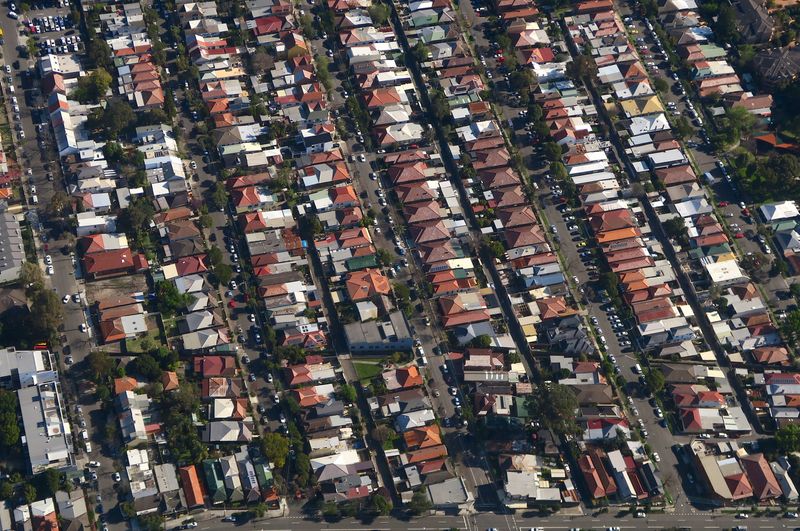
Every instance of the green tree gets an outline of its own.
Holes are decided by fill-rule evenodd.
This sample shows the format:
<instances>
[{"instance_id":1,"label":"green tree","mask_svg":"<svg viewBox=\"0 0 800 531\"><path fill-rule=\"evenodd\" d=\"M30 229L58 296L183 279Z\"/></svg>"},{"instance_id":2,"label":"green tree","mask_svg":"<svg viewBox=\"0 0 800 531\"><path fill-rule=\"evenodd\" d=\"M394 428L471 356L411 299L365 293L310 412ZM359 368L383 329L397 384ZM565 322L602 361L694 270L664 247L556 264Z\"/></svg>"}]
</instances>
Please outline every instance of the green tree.
<instances>
[{"instance_id":1,"label":"green tree","mask_svg":"<svg viewBox=\"0 0 800 531\"><path fill-rule=\"evenodd\" d=\"M223 285L228 285L231 280L233 276L233 271L230 265L222 263L216 266L214 270L214 273L218 281Z\"/></svg>"},{"instance_id":2,"label":"green tree","mask_svg":"<svg viewBox=\"0 0 800 531\"><path fill-rule=\"evenodd\" d=\"M217 182L212 192L210 197L211 203L217 210L223 211L228 203L228 195L224 185L220 182Z\"/></svg>"},{"instance_id":3,"label":"green tree","mask_svg":"<svg viewBox=\"0 0 800 531\"><path fill-rule=\"evenodd\" d=\"M428 48L422 40L418 40L411 52L413 57L418 63L422 63L427 62L430 56L430 52Z\"/></svg>"},{"instance_id":4,"label":"green tree","mask_svg":"<svg viewBox=\"0 0 800 531\"><path fill-rule=\"evenodd\" d=\"M578 402L575 393L570 387L559 384L546 384L537 386L532 393L526 400L526 406L532 413L533 417L541 421L543 425L561 434L573 434L577 432L577 425L575 419L575 412L578 406Z\"/></svg>"},{"instance_id":5,"label":"green tree","mask_svg":"<svg viewBox=\"0 0 800 531\"><path fill-rule=\"evenodd\" d=\"M261 446L264 454L267 458L274 466L274 468L280 469L284 466L289 450L289 440L279 433L271 432L265 434L262 438Z\"/></svg>"},{"instance_id":6,"label":"green tree","mask_svg":"<svg viewBox=\"0 0 800 531\"><path fill-rule=\"evenodd\" d=\"M424 514L432 508L431 502L425 490L421 489L414 492L408 506L410 512L413 514L418 516Z\"/></svg>"},{"instance_id":7,"label":"green tree","mask_svg":"<svg viewBox=\"0 0 800 531\"><path fill-rule=\"evenodd\" d=\"M335 502L329 501L324 503L322 510L322 514L326 519L333 520L341 518L341 513L338 506Z\"/></svg>"},{"instance_id":8,"label":"green tree","mask_svg":"<svg viewBox=\"0 0 800 531\"><path fill-rule=\"evenodd\" d=\"M669 84L664 78L659 76L654 78L654 88L660 93L665 94L669 89Z\"/></svg>"},{"instance_id":9,"label":"green tree","mask_svg":"<svg viewBox=\"0 0 800 531\"><path fill-rule=\"evenodd\" d=\"M15 393L0 388L0 449L4 455L11 455L11 450L19 446L21 434L19 426L19 417L17 412L18 401Z\"/></svg>"},{"instance_id":10,"label":"green tree","mask_svg":"<svg viewBox=\"0 0 800 531\"><path fill-rule=\"evenodd\" d=\"M666 382L665 377L663 373L660 369L654 368L647 372L646 379L648 385L655 395L656 394L660 393L664 388Z\"/></svg>"},{"instance_id":11,"label":"green tree","mask_svg":"<svg viewBox=\"0 0 800 531\"><path fill-rule=\"evenodd\" d=\"M469 344L471 347L480 348L488 348L492 345L492 340L490 336L483 334L485 335L480 335L471 340Z\"/></svg>"},{"instance_id":12,"label":"green tree","mask_svg":"<svg viewBox=\"0 0 800 531\"><path fill-rule=\"evenodd\" d=\"M488 248L496 259L501 260L505 257L506 250L503 244L496 240L490 239L486 244Z\"/></svg>"},{"instance_id":13,"label":"green tree","mask_svg":"<svg viewBox=\"0 0 800 531\"><path fill-rule=\"evenodd\" d=\"M86 360L90 371L95 382L98 383L107 381L113 373L115 367L115 363L108 353L104 351L92 350L87 356Z\"/></svg>"},{"instance_id":14,"label":"green tree","mask_svg":"<svg viewBox=\"0 0 800 531\"><path fill-rule=\"evenodd\" d=\"M370 499L370 505L374 513L375 513L381 516L386 516L390 514L393 507L392 503L379 493L375 491L372 495Z\"/></svg>"},{"instance_id":15,"label":"green tree","mask_svg":"<svg viewBox=\"0 0 800 531\"><path fill-rule=\"evenodd\" d=\"M562 156L562 150L560 145L553 141L546 141L543 146L543 154L549 161L553 162L560 161Z\"/></svg>"},{"instance_id":16,"label":"green tree","mask_svg":"<svg viewBox=\"0 0 800 531\"><path fill-rule=\"evenodd\" d=\"M117 221L118 229L130 235L134 235L141 231L147 231L151 222L155 211L151 202L141 198L135 198L129 204L127 208L122 210L119 215Z\"/></svg>"},{"instance_id":17,"label":"green tree","mask_svg":"<svg viewBox=\"0 0 800 531\"><path fill-rule=\"evenodd\" d=\"M355 387L349 384L343 384L339 389L338 394L341 399L346 402L351 403L355 403L357 396Z\"/></svg>"},{"instance_id":18,"label":"green tree","mask_svg":"<svg viewBox=\"0 0 800 531\"><path fill-rule=\"evenodd\" d=\"M162 375L162 370L157 360L149 354L141 354L127 364L126 371L138 375L149 381L159 381Z\"/></svg>"},{"instance_id":19,"label":"green tree","mask_svg":"<svg viewBox=\"0 0 800 531\"><path fill-rule=\"evenodd\" d=\"M105 40L100 36L92 36L86 45L86 49L87 55L91 63L100 68L108 68L112 66L111 61L112 52L110 47Z\"/></svg>"},{"instance_id":20,"label":"green tree","mask_svg":"<svg viewBox=\"0 0 800 531\"><path fill-rule=\"evenodd\" d=\"M684 140L692 137L695 131L691 123L688 118L684 116L679 116L674 122L673 131L678 139Z\"/></svg>"},{"instance_id":21,"label":"green tree","mask_svg":"<svg viewBox=\"0 0 800 531\"><path fill-rule=\"evenodd\" d=\"M69 205L69 196L64 192L58 189L51 197L50 201L48 202L47 211L50 216L54 218L59 218L63 216Z\"/></svg>"},{"instance_id":22,"label":"green tree","mask_svg":"<svg viewBox=\"0 0 800 531\"><path fill-rule=\"evenodd\" d=\"M172 316L179 310L183 309L191 303L194 299L193 295L186 293L180 293L174 283L170 281L158 281L155 287L156 303L159 311L167 317Z\"/></svg>"},{"instance_id":23,"label":"green tree","mask_svg":"<svg viewBox=\"0 0 800 531\"><path fill-rule=\"evenodd\" d=\"M30 309L30 314L33 334L39 338L49 340L57 335L57 331L62 321L63 313L61 301L54 291L42 289L38 291L34 294L32 303Z\"/></svg>"},{"instance_id":24,"label":"green tree","mask_svg":"<svg viewBox=\"0 0 800 531\"><path fill-rule=\"evenodd\" d=\"M71 95L72 98L82 103L97 102L106 95L113 79L109 73L104 68L100 67L87 76L80 77L76 87Z\"/></svg>"},{"instance_id":25,"label":"green tree","mask_svg":"<svg viewBox=\"0 0 800 531\"><path fill-rule=\"evenodd\" d=\"M112 163L116 163L120 162L123 158L125 154L124 150L121 144L117 142L112 140L107 142L103 147L103 153L105 157L108 161Z\"/></svg>"},{"instance_id":26,"label":"green tree","mask_svg":"<svg viewBox=\"0 0 800 531\"><path fill-rule=\"evenodd\" d=\"M780 453L784 455L800 451L800 425L794 424L787 424L778 429L775 435L776 444Z\"/></svg>"},{"instance_id":27,"label":"green tree","mask_svg":"<svg viewBox=\"0 0 800 531\"><path fill-rule=\"evenodd\" d=\"M223 263L223 254L220 248L216 246L213 246L208 249L207 253L210 263L212 267L217 267L218 265Z\"/></svg>"},{"instance_id":28,"label":"green tree","mask_svg":"<svg viewBox=\"0 0 800 531\"><path fill-rule=\"evenodd\" d=\"M38 49L36 40L32 37L28 37L26 41L26 46L29 57L33 58L37 56L37 51Z\"/></svg>"},{"instance_id":29,"label":"green tree","mask_svg":"<svg viewBox=\"0 0 800 531\"><path fill-rule=\"evenodd\" d=\"M789 312L780 325L780 330L785 340L792 345L797 345L798 341L800 338L800 310L796 310Z\"/></svg>"},{"instance_id":30,"label":"green tree","mask_svg":"<svg viewBox=\"0 0 800 531\"><path fill-rule=\"evenodd\" d=\"M22 492L24 500L28 504L32 503L37 500L37 493L36 489L33 484L29 483L25 483L23 487L23 492Z\"/></svg>"},{"instance_id":31,"label":"green tree","mask_svg":"<svg viewBox=\"0 0 800 531\"><path fill-rule=\"evenodd\" d=\"M687 238L688 232L684 219L678 216L676 216L662 223L664 231L668 237L681 242Z\"/></svg>"},{"instance_id":32,"label":"green tree","mask_svg":"<svg viewBox=\"0 0 800 531\"><path fill-rule=\"evenodd\" d=\"M568 175L565 165L561 161L557 161L550 164L550 172L554 179L560 181L564 181L567 179Z\"/></svg>"},{"instance_id":33,"label":"green tree","mask_svg":"<svg viewBox=\"0 0 800 531\"><path fill-rule=\"evenodd\" d=\"M389 19L390 13L390 8L386 5L382 3L374 3L369 7L368 11L373 23L377 27L381 27L386 25Z\"/></svg>"},{"instance_id":34,"label":"green tree","mask_svg":"<svg viewBox=\"0 0 800 531\"><path fill-rule=\"evenodd\" d=\"M310 485L311 477L311 469L310 458L303 452L297 452L295 458L294 466L296 475L295 480L300 487L305 488Z\"/></svg>"},{"instance_id":35,"label":"green tree","mask_svg":"<svg viewBox=\"0 0 800 531\"><path fill-rule=\"evenodd\" d=\"M164 527L163 517L157 513L149 513L138 518L139 524L141 528L145 531L162 531Z\"/></svg>"},{"instance_id":36,"label":"green tree","mask_svg":"<svg viewBox=\"0 0 800 531\"><path fill-rule=\"evenodd\" d=\"M38 264L31 262L23 262L20 275L20 281L29 294L34 292L42 288L44 280L42 271Z\"/></svg>"},{"instance_id":37,"label":"green tree","mask_svg":"<svg viewBox=\"0 0 800 531\"><path fill-rule=\"evenodd\" d=\"M8 481L0 481L0 501L10 500L13 495L14 489L12 484Z\"/></svg>"}]
</instances>

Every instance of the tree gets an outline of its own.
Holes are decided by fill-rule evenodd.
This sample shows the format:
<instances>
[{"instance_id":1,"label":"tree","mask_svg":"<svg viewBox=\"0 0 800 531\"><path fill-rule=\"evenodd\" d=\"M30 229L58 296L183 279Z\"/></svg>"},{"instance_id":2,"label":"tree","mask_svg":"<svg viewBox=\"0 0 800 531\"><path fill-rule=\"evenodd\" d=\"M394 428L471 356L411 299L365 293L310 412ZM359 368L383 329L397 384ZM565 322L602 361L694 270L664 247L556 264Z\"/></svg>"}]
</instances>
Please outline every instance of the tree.
<instances>
[{"instance_id":1,"label":"tree","mask_svg":"<svg viewBox=\"0 0 800 531\"><path fill-rule=\"evenodd\" d=\"M164 524L163 519L161 515L157 513L149 513L138 518L139 524L141 528L145 531L162 531L164 528Z\"/></svg>"},{"instance_id":2,"label":"tree","mask_svg":"<svg viewBox=\"0 0 800 531\"><path fill-rule=\"evenodd\" d=\"M213 268L218 266L218 265L223 263L223 254L219 247L213 246L208 249L207 254L208 257Z\"/></svg>"},{"instance_id":3,"label":"tree","mask_svg":"<svg viewBox=\"0 0 800 531\"><path fill-rule=\"evenodd\" d=\"M105 138L118 138L121 132L136 124L136 116L129 104L118 100L114 99L104 108L99 108L92 111L89 116L87 122L87 127L92 130L102 129Z\"/></svg>"},{"instance_id":4,"label":"tree","mask_svg":"<svg viewBox=\"0 0 800 531\"><path fill-rule=\"evenodd\" d=\"M314 59L316 68L317 77L327 91L330 92L333 87L332 77L329 71L330 60L325 55L316 55Z\"/></svg>"},{"instance_id":5,"label":"tree","mask_svg":"<svg viewBox=\"0 0 800 531\"><path fill-rule=\"evenodd\" d=\"M262 439L262 450L264 454L274 467L279 469L284 466L289 450L289 440L279 433L271 432L265 434Z\"/></svg>"},{"instance_id":6,"label":"tree","mask_svg":"<svg viewBox=\"0 0 800 531\"><path fill-rule=\"evenodd\" d=\"M227 285L231 280L233 276L233 271L230 265L223 263L216 266L214 270L214 273L218 281L223 285Z\"/></svg>"},{"instance_id":7,"label":"tree","mask_svg":"<svg viewBox=\"0 0 800 531\"><path fill-rule=\"evenodd\" d=\"M390 8L386 4L380 3L374 3L369 7L368 11L373 23L377 27L381 27L386 25L389 19L390 13Z\"/></svg>"},{"instance_id":8,"label":"tree","mask_svg":"<svg viewBox=\"0 0 800 531\"><path fill-rule=\"evenodd\" d=\"M83 76L78 79L77 87L73 91L71 95L72 98L82 103L98 102L100 98L104 97L110 86L113 79L109 73L103 68L99 67L88 76Z\"/></svg>"},{"instance_id":9,"label":"tree","mask_svg":"<svg viewBox=\"0 0 800 531\"><path fill-rule=\"evenodd\" d=\"M15 393L0 388L0 450L6 455L10 455L13 448L17 447L20 443L20 431L17 410L18 401Z\"/></svg>"},{"instance_id":10,"label":"tree","mask_svg":"<svg viewBox=\"0 0 800 531\"><path fill-rule=\"evenodd\" d=\"M190 304L194 299L192 295L187 293L180 293L174 283L169 281L158 281L155 287L156 303L159 311L167 317L174 315L179 310L184 308Z\"/></svg>"},{"instance_id":11,"label":"tree","mask_svg":"<svg viewBox=\"0 0 800 531\"><path fill-rule=\"evenodd\" d=\"M789 312L780 325L780 331L786 341L794 345L796 345L800 336L800 310L795 310L790 312Z\"/></svg>"},{"instance_id":12,"label":"tree","mask_svg":"<svg viewBox=\"0 0 800 531\"><path fill-rule=\"evenodd\" d=\"M159 381L162 375L162 370L157 360L149 354L140 354L127 365L126 370L132 373L137 374L149 381Z\"/></svg>"},{"instance_id":13,"label":"tree","mask_svg":"<svg viewBox=\"0 0 800 531\"><path fill-rule=\"evenodd\" d=\"M346 402L350 403L354 403L357 399L357 395L355 387L349 384L343 384L339 389L338 394L340 398Z\"/></svg>"},{"instance_id":14,"label":"tree","mask_svg":"<svg viewBox=\"0 0 800 531\"><path fill-rule=\"evenodd\" d=\"M487 246L492 253L498 260L502 260L505 256L506 250L503 244L496 240L488 240Z\"/></svg>"},{"instance_id":15,"label":"tree","mask_svg":"<svg viewBox=\"0 0 800 531\"><path fill-rule=\"evenodd\" d=\"M44 280L41 269L38 264L31 262L23 262L20 275L20 281L27 291L32 292L42 288Z\"/></svg>"},{"instance_id":16,"label":"tree","mask_svg":"<svg viewBox=\"0 0 800 531\"><path fill-rule=\"evenodd\" d=\"M227 192L223 183L217 182L211 194L210 200L212 205L218 210L223 211L228 203L228 196Z\"/></svg>"},{"instance_id":17,"label":"tree","mask_svg":"<svg viewBox=\"0 0 800 531\"><path fill-rule=\"evenodd\" d=\"M733 106L728 109L726 114L726 118L730 126L738 130L742 137L749 135L756 123L755 116L743 107Z\"/></svg>"},{"instance_id":18,"label":"tree","mask_svg":"<svg viewBox=\"0 0 800 531\"><path fill-rule=\"evenodd\" d=\"M377 259L380 265L385 266L389 266L392 262L392 255L387 249L379 248L376 253Z\"/></svg>"},{"instance_id":19,"label":"tree","mask_svg":"<svg viewBox=\"0 0 800 531\"><path fill-rule=\"evenodd\" d=\"M674 133L679 139L684 140L692 137L695 131L690 121L684 116L679 116L675 121L673 128Z\"/></svg>"},{"instance_id":20,"label":"tree","mask_svg":"<svg viewBox=\"0 0 800 531\"><path fill-rule=\"evenodd\" d=\"M794 424L787 424L778 429L775 435L776 444L780 453L784 455L800 451L800 425Z\"/></svg>"},{"instance_id":21,"label":"tree","mask_svg":"<svg viewBox=\"0 0 800 531\"><path fill-rule=\"evenodd\" d=\"M37 500L54 496L56 491L60 490L62 481L62 474L56 470L52 469L49 469L35 476L34 480L37 490Z\"/></svg>"},{"instance_id":22,"label":"tree","mask_svg":"<svg viewBox=\"0 0 800 531\"><path fill-rule=\"evenodd\" d=\"M373 439L383 445L385 442L393 440L397 438L397 432L388 425L384 424L380 424L371 430L370 434Z\"/></svg>"},{"instance_id":23,"label":"tree","mask_svg":"<svg viewBox=\"0 0 800 531\"><path fill-rule=\"evenodd\" d=\"M10 500L13 495L14 489L12 484L8 481L0 481L0 501Z\"/></svg>"},{"instance_id":24,"label":"tree","mask_svg":"<svg viewBox=\"0 0 800 531\"><path fill-rule=\"evenodd\" d=\"M37 53L37 44L36 40L32 37L28 37L26 41L26 45L28 56L32 58L36 57Z\"/></svg>"},{"instance_id":25,"label":"tree","mask_svg":"<svg viewBox=\"0 0 800 531\"><path fill-rule=\"evenodd\" d=\"M660 369L655 368L648 371L646 378L647 383L650 388L654 394L658 394L664 389L665 383L665 377L663 373Z\"/></svg>"},{"instance_id":26,"label":"tree","mask_svg":"<svg viewBox=\"0 0 800 531\"><path fill-rule=\"evenodd\" d=\"M790 285L790 291L792 295L795 299L800 299L800 283L794 283Z\"/></svg>"},{"instance_id":27,"label":"tree","mask_svg":"<svg viewBox=\"0 0 800 531\"><path fill-rule=\"evenodd\" d=\"M303 452L297 452L295 457L294 466L296 475L295 479L298 485L303 488L308 487L311 479L311 469L310 458Z\"/></svg>"},{"instance_id":28,"label":"tree","mask_svg":"<svg viewBox=\"0 0 800 531\"><path fill-rule=\"evenodd\" d=\"M94 350L89 353L86 358L87 364L95 382L98 383L107 381L111 376L115 368L115 364L112 358L104 351L100 351Z\"/></svg>"},{"instance_id":29,"label":"tree","mask_svg":"<svg viewBox=\"0 0 800 531\"><path fill-rule=\"evenodd\" d=\"M430 510L432 506L430 499L424 490L415 491L409 504L409 509L411 513L418 516Z\"/></svg>"},{"instance_id":30,"label":"tree","mask_svg":"<svg viewBox=\"0 0 800 531\"><path fill-rule=\"evenodd\" d=\"M32 503L37 500L37 493L36 489L33 484L29 483L25 483L23 487L23 497L27 504Z\"/></svg>"},{"instance_id":31,"label":"tree","mask_svg":"<svg viewBox=\"0 0 800 531\"><path fill-rule=\"evenodd\" d=\"M561 161L557 161L550 164L550 171L553 178L559 181L564 181L567 179L568 175L565 165Z\"/></svg>"},{"instance_id":32,"label":"tree","mask_svg":"<svg viewBox=\"0 0 800 531\"><path fill-rule=\"evenodd\" d=\"M117 142L113 141L108 141L103 147L103 153L105 157L108 161L112 163L116 163L120 162L123 158L125 153L123 148L121 144Z\"/></svg>"},{"instance_id":33,"label":"tree","mask_svg":"<svg viewBox=\"0 0 800 531\"><path fill-rule=\"evenodd\" d=\"M112 52L110 47L102 37L96 36L90 38L86 46L87 55L91 63L92 63L97 67L107 68L112 66L111 61Z\"/></svg>"},{"instance_id":34,"label":"tree","mask_svg":"<svg viewBox=\"0 0 800 531\"><path fill-rule=\"evenodd\" d=\"M667 81L662 77L654 77L654 88L660 93L666 93L669 89L669 85Z\"/></svg>"},{"instance_id":35,"label":"tree","mask_svg":"<svg viewBox=\"0 0 800 531\"><path fill-rule=\"evenodd\" d=\"M371 507L375 513L381 516L386 516L390 514L393 507L392 503L379 493L377 491L371 495L370 502Z\"/></svg>"},{"instance_id":36,"label":"tree","mask_svg":"<svg viewBox=\"0 0 800 531\"><path fill-rule=\"evenodd\" d=\"M490 336L484 334L476 337L470 341L469 346L476 348L488 348L492 345L492 340Z\"/></svg>"},{"instance_id":37,"label":"tree","mask_svg":"<svg viewBox=\"0 0 800 531\"><path fill-rule=\"evenodd\" d=\"M413 57L418 63L422 63L427 62L430 56L430 51L421 39L417 41L417 42L411 52Z\"/></svg>"},{"instance_id":38,"label":"tree","mask_svg":"<svg viewBox=\"0 0 800 531\"><path fill-rule=\"evenodd\" d=\"M533 417L539 419L546 427L555 431L560 434L573 433L577 432L577 425L575 419L575 412L578 406L576 395L572 389L560 384L547 384L537 386L526 401L526 406L532 413Z\"/></svg>"},{"instance_id":39,"label":"tree","mask_svg":"<svg viewBox=\"0 0 800 531\"><path fill-rule=\"evenodd\" d=\"M736 10L730 5L722 2L719 6L719 10L714 29L720 43L726 43L735 44L740 40L740 35L737 26L737 20L738 16Z\"/></svg>"},{"instance_id":40,"label":"tree","mask_svg":"<svg viewBox=\"0 0 800 531\"><path fill-rule=\"evenodd\" d=\"M560 161L562 154L562 150L560 145L553 141L546 141L543 146L543 154L549 161L553 162Z\"/></svg>"},{"instance_id":41,"label":"tree","mask_svg":"<svg viewBox=\"0 0 800 531\"><path fill-rule=\"evenodd\" d=\"M54 291L41 289L34 294L30 312L32 328L34 335L40 338L49 340L54 337L57 333L58 328L62 321L63 313L61 301Z\"/></svg>"},{"instance_id":42,"label":"tree","mask_svg":"<svg viewBox=\"0 0 800 531\"><path fill-rule=\"evenodd\" d=\"M48 204L47 209L48 215L55 218L59 218L63 216L64 212L69 205L69 196L64 192L58 189L52 196Z\"/></svg>"},{"instance_id":43,"label":"tree","mask_svg":"<svg viewBox=\"0 0 800 531\"><path fill-rule=\"evenodd\" d=\"M335 502L329 501L324 503L322 511L323 515L326 519L333 520L341 518L341 513L338 506Z\"/></svg>"}]
</instances>

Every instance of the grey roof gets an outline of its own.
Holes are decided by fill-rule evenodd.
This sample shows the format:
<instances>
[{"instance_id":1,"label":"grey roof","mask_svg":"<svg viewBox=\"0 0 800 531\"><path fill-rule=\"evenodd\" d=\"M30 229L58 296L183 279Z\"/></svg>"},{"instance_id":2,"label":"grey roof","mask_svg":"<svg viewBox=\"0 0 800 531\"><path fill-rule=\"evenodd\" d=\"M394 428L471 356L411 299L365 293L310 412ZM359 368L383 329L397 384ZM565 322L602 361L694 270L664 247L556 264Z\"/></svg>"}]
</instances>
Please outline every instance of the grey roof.
<instances>
[{"instance_id":1,"label":"grey roof","mask_svg":"<svg viewBox=\"0 0 800 531\"><path fill-rule=\"evenodd\" d=\"M51 468L63 468L71 465L73 461L70 443L64 431L65 427L62 409L60 390L57 382L53 381L21 389L17 393L23 420L25 437L30 464L34 473Z\"/></svg>"},{"instance_id":2,"label":"grey roof","mask_svg":"<svg viewBox=\"0 0 800 531\"><path fill-rule=\"evenodd\" d=\"M467 489L462 478L456 477L437 484L428 486L428 493L431 503L436 507L459 505L471 502L473 499L471 494Z\"/></svg>"},{"instance_id":3,"label":"grey roof","mask_svg":"<svg viewBox=\"0 0 800 531\"><path fill-rule=\"evenodd\" d=\"M0 202L0 282L4 283L9 281L16 280L19 276L22 264L25 259L24 249L20 226L13 214L8 212L6 202Z\"/></svg>"}]
</instances>

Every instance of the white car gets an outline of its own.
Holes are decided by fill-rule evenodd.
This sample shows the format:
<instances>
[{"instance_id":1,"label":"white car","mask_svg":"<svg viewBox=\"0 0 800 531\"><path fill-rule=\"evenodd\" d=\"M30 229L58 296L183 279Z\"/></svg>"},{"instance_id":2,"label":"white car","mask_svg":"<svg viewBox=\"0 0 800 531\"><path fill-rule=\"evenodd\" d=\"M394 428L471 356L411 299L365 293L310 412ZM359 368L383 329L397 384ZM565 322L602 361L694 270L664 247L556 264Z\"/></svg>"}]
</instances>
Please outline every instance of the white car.
<instances>
[{"instance_id":1,"label":"white car","mask_svg":"<svg viewBox=\"0 0 800 531\"><path fill-rule=\"evenodd\" d=\"M364 154L360 154L358 157L358 160L361 162L365 162L366 160L366 158Z\"/></svg>"},{"instance_id":2,"label":"white car","mask_svg":"<svg viewBox=\"0 0 800 531\"><path fill-rule=\"evenodd\" d=\"M235 280L231 280L229 284L230 289L233 290L237 289L237 284Z\"/></svg>"},{"instance_id":3,"label":"white car","mask_svg":"<svg viewBox=\"0 0 800 531\"><path fill-rule=\"evenodd\" d=\"M70 299L69 295L65 295L62 299L62 303L65 304L67 304L68 303Z\"/></svg>"},{"instance_id":4,"label":"white car","mask_svg":"<svg viewBox=\"0 0 800 531\"><path fill-rule=\"evenodd\" d=\"M86 324L85 323L81 323L79 327L80 331L84 333L87 332L88 329Z\"/></svg>"},{"instance_id":5,"label":"white car","mask_svg":"<svg viewBox=\"0 0 800 531\"><path fill-rule=\"evenodd\" d=\"M44 259L46 265L52 265L52 259L51 255L46 255Z\"/></svg>"},{"instance_id":6,"label":"white car","mask_svg":"<svg viewBox=\"0 0 800 531\"><path fill-rule=\"evenodd\" d=\"M52 265L48 265L46 269L47 274L50 275L54 275L54 269Z\"/></svg>"}]
</instances>

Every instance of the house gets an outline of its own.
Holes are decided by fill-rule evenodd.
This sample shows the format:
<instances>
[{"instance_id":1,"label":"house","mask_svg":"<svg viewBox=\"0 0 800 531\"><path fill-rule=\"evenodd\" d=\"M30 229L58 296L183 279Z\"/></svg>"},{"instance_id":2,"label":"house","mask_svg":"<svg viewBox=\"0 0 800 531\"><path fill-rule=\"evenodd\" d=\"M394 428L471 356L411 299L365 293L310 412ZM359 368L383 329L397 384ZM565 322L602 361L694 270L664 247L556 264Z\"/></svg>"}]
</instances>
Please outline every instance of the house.
<instances>
[{"instance_id":1,"label":"house","mask_svg":"<svg viewBox=\"0 0 800 531\"><path fill-rule=\"evenodd\" d=\"M779 88L787 86L795 80L800 72L800 48L796 47L788 47L784 48L773 48L763 50L756 54L753 62L755 70L764 84L770 88Z\"/></svg>"},{"instance_id":2,"label":"house","mask_svg":"<svg viewBox=\"0 0 800 531\"><path fill-rule=\"evenodd\" d=\"M337 376L332 366L329 362L325 362L321 356L314 355L306 356L306 363L297 365L292 365L285 368L286 375L290 386L294 386L309 383L319 382L333 379Z\"/></svg>"},{"instance_id":3,"label":"house","mask_svg":"<svg viewBox=\"0 0 800 531\"><path fill-rule=\"evenodd\" d=\"M18 279L22 269L22 264L25 260L25 256L20 225L15 215L8 211L6 201L0 204L0 283L6 283L14 281Z\"/></svg>"},{"instance_id":4,"label":"house","mask_svg":"<svg viewBox=\"0 0 800 531\"><path fill-rule=\"evenodd\" d=\"M416 364L406 367L390 369L381 373L387 388L391 390L403 389L407 389L423 385L423 378Z\"/></svg>"},{"instance_id":5,"label":"house","mask_svg":"<svg viewBox=\"0 0 800 531\"><path fill-rule=\"evenodd\" d=\"M743 41L749 44L761 44L766 43L771 40L774 30L774 22L768 10L766 3L759 0L736 0L730 3L736 12L736 25L739 34Z\"/></svg>"},{"instance_id":6,"label":"house","mask_svg":"<svg viewBox=\"0 0 800 531\"><path fill-rule=\"evenodd\" d=\"M187 509L191 510L205 506L203 487L199 479L196 466L194 464L178 468L178 470L186 501Z\"/></svg>"},{"instance_id":7,"label":"house","mask_svg":"<svg viewBox=\"0 0 800 531\"><path fill-rule=\"evenodd\" d=\"M345 280L347 290L350 300L356 302L369 299L379 295L388 295L390 291L389 280L378 269L368 269L352 272L348 274Z\"/></svg>"},{"instance_id":8,"label":"house","mask_svg":"<svg viewBox=\"0 0 800 531\"><path fill-rule=\"evenodd\" d=\"M104 251L85 255L82 259L84 271L88 278L93 279L107 278L125 275L146 270L149 266L147 261L143 254L134 254L129 248Z\"/></svg>"},{"instance_id":9,"label":"house","mask_svg":"<svg viewBox=\"0 0 800 531\"><path fill-rule=\"evenodd\" d=\"M208 442L235 443L247 443L253 440L253 434L250 426L243 422L239 421L213 421L206 424L203 429L203 441Z\"/></svg>"}]
</instances>

